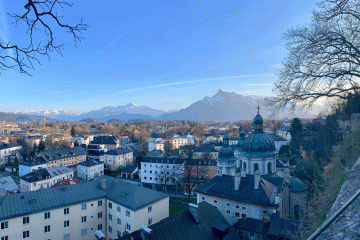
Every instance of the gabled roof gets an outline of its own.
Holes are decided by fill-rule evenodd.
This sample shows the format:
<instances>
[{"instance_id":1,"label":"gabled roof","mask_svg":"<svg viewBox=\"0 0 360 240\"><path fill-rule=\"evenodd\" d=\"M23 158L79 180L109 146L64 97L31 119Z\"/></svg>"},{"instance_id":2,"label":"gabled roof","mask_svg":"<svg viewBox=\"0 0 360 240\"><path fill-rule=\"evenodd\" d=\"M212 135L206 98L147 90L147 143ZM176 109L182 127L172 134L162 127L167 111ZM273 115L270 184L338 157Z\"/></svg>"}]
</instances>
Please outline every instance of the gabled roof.
<instances>
[{"instance_id":1,"label":"gabled roof","mask_svg":"<svg viewBox=\"0 0 360 240\"><path fill-rule=\"evenodd\" d=\"M72 177L74 178L62 180L51 186L51 188L59 187L61 186L65 186L73 184L79 184L80 182L80 180L75 177Z\"/></svg>"},{"instance_id":2,"label":"gabled roof","mask_svg":"<svg viewBox=\"0 0 360 240\"><path fill-rule=\"evenodd\" d=\"M83 203L89 201L106 198L122 206L134 211L152 204L168 197L166 194L141 187L137 184L127 182L123 180L105 176L92 181L88 181L80 184L75 184L53 188L48 188L30 192L8 195L0 197L0 220L12 218L30 214L73 205ZM101 180L105 180L107 185L107 189L102 189L100 182Z\"/></svg>"},{"instance_id":3,"label":"gabled roof","mask_svg":"<svg viewBox=\"0 0 360 240\"><path fill-rule=\"evenodd\" d=\"M105 163L103 162L91 159L90 159L84 162L79 163L78 165L81 165L86 167L90 167L103 164Z\"/></svg>"},{"instance_id":4,"label":"gabled roof","mask_svg":"<svg viewBox=\"0 0 360 240\"><path fill-rule=\"evenodd\" d=\"M272 134L268 134L269 137L274 141L288 141L282 137L278 135Z\"/></svg>"},{"instance_id":5,"label":"gabled roof","mask_svg":"<svg viewBox=\"0 0 360 240\"><path fill-rule=\"evenodd\" d=\"M304 182L299 179L286 174L280 172L276 172L276 173L269 175L264 175L263 178L279 187L282 186L279 184L286 184L284 185L290 186L290 191L293 192L303 192L307 190L309 188L308 187Z\"/></svg>"},{"instance_id":6,"label":"gabled roof","mask_svg":"<svg viewBox=\"0 0 360 240\"><path fill-rule=\"evenodd\" d=\"M218 152L218 150L217 150L212 146L208 144L205 144L201 146L194 150L194 153L199 152Z\"/></svg>"},{"instance_id":7,"label":"gabled roof","mask_svg":"<svg viewBox=\"0 0 360 240\"><path fill-rule=\"evenodd\" d=\"M90 144L101 144L116 145L117 143L117 139L115 137L111 136L97 136L95 137L94 137L93 141L90 142Z\"/></svg>"},{"instance_id":8,"label":"gabled roof","mask_svg":"<svg viewBox=\"0 0 360 240\"><path fill-rule=\"evenodd\" d=\"M57 167L47 168L47 170L51 177L54 177L59 175L64 174L71 172L75 171L74 170L66 167L60 166Z\"/></svg>"},{"instance_id":9,"label":"gabled roof","mask_svg":"<svg viewBox=\"0 0 360 240\"><path fill-rule=\"evenodd\" d=\"M107 155L122 155L132 152L132 150L127 148L118 148L114 149L105 153Z\"/></svg>"},{"instance_id":10,"label":"gabled roof","mask_svg":"<svg viewBox=\"0 0 360 240\"><path fill-rule=\"evenodd\" d=\"M13 144L9 143L11 144L0 144L0 150L11 148L15 147L19 147L21 146L17 144Z\"/></svg>"},{"instance_id":11,"label":"gabled roof","mask_svg":"<svg viewBox=\"0 0 360 240\"><path fill-rule=\"evenodd\" d=\"M64 158L73 157L86 154L86 150L84 148L80 147L75 147L71 149L64 149L54 150L44 151L39 154L41 156L47 161L51 161Z\"/></svg>"},{"instance_id":12,"label":"gabled roof","mask_svg":"<svg viewBox=\"0 0 360 240\"><path fill-rule=\"evenodd\" d=\"M137 171L138 166L136 165L129 165L127 166L120 171L126 173L130 173L132 174L136 169Z\"/></svg>"},{"instance_id":13,"label":"gabled roof","mask_svg":"<svg viewBox=\"0 0 360 240\"><path fill-rule=\"evenodd\" d=\"M48 163L44 160L44 158L40 156L37 157L29 159L26 161L19 164L19 165L28 166L36 166L46 164Z\"/></svg>"},{"instance_id":14,"label":"gabled roof","mask_svg":"<svg viewBox=\"0 0 360 240\"><path fill-rule=\"evenodd\" d=\"M198 204L198 215L199 223L197 224L190 210L185 210L172 217L163 220L148 227L151 231L151 240L218 240L222 239L227 240L231 239L235 240L239 239L229 224L218 209L204 201ZM122 240L141 240L141 229L118 239ZM223 238L221 231L227 232L227 235Z\"/></svg>"},{"instance_id":15,"label":"gabled roof","mask_svg":"<svg viewBox=\"0 0 360 240\"><path fill-rule=\"evenodd\" d=\"M5 192L6 190L13 191L19 191L19 187L18 186L14 181L11 176L6 176L8 177L4 177L0 178L0 191ZM1 196L1 192L0 194Z\"/></svg>"},{"instance_id":16,"label":"gabled roof","mask_svg":"<svg viewBox=\"0 0 360 240\"><path fill-rule=\"evenodd\" d=\"M256 190L254 186L254 176L248 175L245 177L241 177L241 181L240 185L239 190L235 190L233 176L217 176L211 179L205 183L199 186L195 191L196 192L211 196L227 199L239 202L254 204L263 206L276 207L273 200L273 195L277 188L275 185L266 180L262 178L260 180L259 189Z\"/></svg>"},{"instance_id":17,"label":"gabled roof","mask_svg":"<svg viewBox=\"0 0 360 240\"><path fill-rule=\"evenodd\" d=\"M44 180L44 179L48 179L52 177L51 176L47 170L48 169L39 169L25 175L19 178L27 182L31 183Z\"/></svg>"}]
</instances>

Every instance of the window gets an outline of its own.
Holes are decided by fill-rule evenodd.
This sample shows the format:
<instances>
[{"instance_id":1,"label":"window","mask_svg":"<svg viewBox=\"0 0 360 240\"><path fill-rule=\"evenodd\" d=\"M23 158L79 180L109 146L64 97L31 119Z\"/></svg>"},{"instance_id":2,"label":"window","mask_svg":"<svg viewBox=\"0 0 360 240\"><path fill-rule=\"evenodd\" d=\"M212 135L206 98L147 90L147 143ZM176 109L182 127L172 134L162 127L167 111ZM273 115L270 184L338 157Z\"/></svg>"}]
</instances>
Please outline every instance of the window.
<instances>
[{"instance_id":1,"label":"window","mask_svg":"<svg viewBox=\"0 0 360 240\"><path fill-rule=\"evenodd\" d=\"M87 229L81 229L81 236L86 236L87 234Z\"/></svg>"},{"instance_id":2,"label":"window","mask_svg":"<svg viewBox=\"0 0 360 240\"><path fill-rule=\"evenodd\" d=\"M119 206L117 206L117 212L121 212L121 207Z\"/></svg>"},{"instance_id":3,"label":"window","mask_svg":"<svg viewBox=\"0 0 360 240\"><path fill-rule=\"evenodd\" d=\"M149 206L148 209L148 213L151 213L152 211L152 206Z\"/></svg>"},{"instance_id":4,"label":"window","mask_svg":"<svg viewBox=\"0 0 360 240\"><path fill-rule=\"evenodd\" d=\"M86 204L82 204L81 207L82 212L84 210L86 210Z\"/></svg>"},{"instance_id":5,"label":"window","mask_svg":"<svg viewBox=\"0 0 360 240\"><path fill-rule=\"evenodd\" d=\"M1 240L8 240L8 236L3 236L5 237L1 237Z\"/></svg>"},{"instance_id":6,"label":"window","mask_svg":"<svg viewBox=\"0 0 360 240\"><path fill-rule=\"evenodd\" d=\"M295 205L294 207L294 211L295 219L297 219L298 221L299 217L299 205Z\"/></svg>"},{"instance_id":7,"label":"window","mask_svg":"<svg viewBox=\"0 0 360 240\"><path fill-rule=\"evenodd\" d=\"M113 215L109 214L109 220L112 221L112 216Z\"/></svg>"},{"instance_id":8,"label":"window","mask_svg":"<svg viewBox=\"0 0 360 240\"><path fill-rule=\"evenodd\" d=\"M131 230L131 224L130 226L127 222L126 227L126 229L129 230Z\"/></svg>"},{"instance_id":9,"label":"window","mask_svg":"<svg viewBox=\"0 0 360 240\"><path fill-rule=\"evenodd\" d=\"M240 213L239 212L235 212L235 217L240 217Z\"/></svg>"},{"instance_id":10,"label":"window","mask_svg":"<svg viewBox=\"0 0 360 240\"><path fill-rule=\"evenodd\" d=\"M117 218L117 224L120 225L121 225L121 219L119 218Z\"/></svg>"},{"instance_id":11,"label":"window","mask_svg":"<svg viewBox=\"0 0 360 240\"><path fill-rule=\"evenodd\" d=\"M65 234L63 240L70 240L70 234Z\"/></svg>"},{"instance_id":12,"label":"window","mask_svg":"<svg viewBox=\"0 0 360 240\"><path fill-rule=\"evenodd\" d=\"M44 219L50 219L50 212L45 212L44 215Z\"/></svg>"},{"instance_id":13,"label":"window","mask_svg":"<svg viewBox=\"0 0 360 240\"><path fill-rule=\"evenodd\" d=\"M151 217L148 221L148 225L151 225L152 223L152 219Z\"/></svg>"},{"instance_id":14,"label":"window","mask_svg":"<svg viewBox=\"0 0 360 240\"><path fill-rule=\"evenodd\" d=\"M50 232L50 225L46 225L48 226L45 226L44 232L46 233Z\"/></svg>"},{"instance_id":15,"label":"window","mask_svg":"<svg viewBox=\"0 0 360 240\"><path fill-rule=\"evenodd\" d=\"M231 212L231 211L227 209L226 212L226 214L229 214L230 216Z\"/></svg>"},{"instance_id":16,"label":"window","mask_svg":"<svg viewBox=\"0 0 360 240\"><path fill-rule=\"evenodd\" d=\"M267 210L263 210L263 214L267 214Z\"/></svg>"},{"instance_id":17,"label":"window","mask_svg":"<svg viewBox=\"0 0 360 240\"><path fill-rule=\"evenodd\" d=\"M112 228L113 227L109 226L109 232L112 233Z\"/></svg>"},{"instance_id":18,"label":"window","mask_svg":"<svg viewBox=\"0 0 360 240\"><path fill-rule=\"evenodd\" d=\"M64 208L64 215L68 215L69 213L69 208Z\"/></svg>"},{"instance_id":19,"label":"window","mask_svg":"<svg viewBox=\"0 0 360 240\"><path fill-rule=\"evenodd\" d=\"M65 221L64 222L64 228L70 227L69 226L69 220Z\"/></svg>"},{"instance_id":20,"label":"window","mask_svg":"<svg viewBox=\"0 0 360 240\"><path fill-rule=\"evenodd\" d=\"M230 206L230 203L227 203L227 206Z\"/></svg>"},{"instance_id":21,"label":"window","mask_svg":"<svg viewBox=\"0 0 360 240\"><path fill-rule=\"evenodd\" d=\"M126 216L129 217L130 217L130 211L126 210Z\"/></svg>"},{"instance_id":22,"label":"window","mask_svg":"<svg viewBox=\"0 0 360 240\"><path fill-rule=\"evenodd\" d=\"M239 209L241 207L238 205L236 205L236 208Z\"/></svg>"},{"instance_id":23,"label":"window","mask_svg":"<svg viewBox=\"0 0 360 240\"><path fill-rule=\"evenodd\" d=\"M247 214L241 214L242 219L243 218L247 218Z\"/></svg>"},{"instance_id":24,"label":"window","mask_svg":"<svg viewBox=\"0 0 360 240\"><path fill-rule=\"evenodd\" d=\"M250 232L249 235L249 236L253 238L255 236L254 232Z\"/></svg>"},{"instance_id":25,"label":"window","mask_svg":"<svg viewBox=\"0 0 360 240\"><path fill-rule=\"evenodd\" d=\"M102 230L102 224L98 224L98 230Z\"/></svg>"},{"instance_id":26,"label":"window","mask_svg":"<svg viewBox=\"0 0 360 240\"><path fill-rule=\"evenodd\" d=\"M98 218L102 218L102 212L99 212L98 214Z\"/></svg>"},{"instance_id":27,"label":"window","mask_svg":"<svg viewBox=\"0 0 360 240\"><path fill-rule=\"evenodd\" d=\"M202 200L205 200L205 197L202 197Z\"/></svg>"},{"instance_id":28,"label":"window","mask_svg":"<svg viewBox=\"0 0 360 240\"><path fill-rule=\"evenodd\" d=\"M242 207L242 210L246 210L246 207Z\"/></svg>"},{"instance_id":29,"label":"window","mask_svg":"<svg viewBox=\"0 0 360 240\"><path fill-rule=\"evenodd\" d=\"M109 201L108 206L111 210L112 208L112 203L110 202Z\"/></svg>"},{"instance_id":30,"label":"window","mask_svg":"<svg viewBox=\"0 0 360 240\"><path fill-rule=\"evenodd\" d=\"M25 224L29 224L29 217L23 217L23 222L24 226Z\"/></svg>"},{"instance_id":31,"label":"window","mask_svg":"<svg viewBox=\"0 0 360 240\"><path fill-rule=\"evenodd\" d=\"M98 202L98 206L102 206L102 200L99 200Z\"/></svg>"},{"instance_id":32,"label":"window","mask_svg":"<svg viewBox=\"0 0 360 240\"><path fill-rule=\"evenodd\" d=\"M81 221L82 223L86 223L86 216L82 216L84 217L81 217Z\"/></svg>"},{"instance_id":33,"label":"window","mask_svg":"<svg viewBox=\"0 0 360 240\"><path fill-rule=\"evenodd\" d=\"M217 200L214 200L214 203L217 203Z\"/></svg>"},{"instance_id":34,"label":"window","mask_svg":"<svg viewBox=\"0 0 360 240\"><path fill-rule=\"evenodd\" d=\"M23 239L28 238L29 238L29 235L30 237L29 231L23 231Z\"/></svg>"}]
</instances>

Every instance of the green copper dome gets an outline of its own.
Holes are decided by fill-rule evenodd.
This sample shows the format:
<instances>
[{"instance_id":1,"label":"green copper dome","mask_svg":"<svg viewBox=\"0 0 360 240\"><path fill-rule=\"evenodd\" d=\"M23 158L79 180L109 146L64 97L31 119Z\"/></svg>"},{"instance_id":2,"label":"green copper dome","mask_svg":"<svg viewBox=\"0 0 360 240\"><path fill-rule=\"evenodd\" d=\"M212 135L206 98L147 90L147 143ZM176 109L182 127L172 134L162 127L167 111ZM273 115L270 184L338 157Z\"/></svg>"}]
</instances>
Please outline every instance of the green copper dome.
<instances>
[{"instance_id":1,"label":"green copper dome","mask_svg":"<svg viewBox=\"0 0 360 240\"><path fill-rule=\"evenodd\" d=\"M222 147L221 147L219 151L218 158L222 160L232 160L233 157L234 159L234 153L233 149L229 146L229 136L225 133L223 137L223 141L224 143Z\"/></svg>"},{"instance_id":2,"label":"green copper dome","mask_svg":"<svg viewBox=\"0 0 360 240\"><path fill-rule=\"evenodd\" d=\"M275 150L275 146L273 141L272 140L267 134L263 132L263 119L260 114L259 111L260 107L258 105L258 113L254 119L254 127L255 131L246 139L243 146L242 151L248 154L252 154L250 153L262 155L267 154L273 154Z\"/></svg>"}]
</instances>

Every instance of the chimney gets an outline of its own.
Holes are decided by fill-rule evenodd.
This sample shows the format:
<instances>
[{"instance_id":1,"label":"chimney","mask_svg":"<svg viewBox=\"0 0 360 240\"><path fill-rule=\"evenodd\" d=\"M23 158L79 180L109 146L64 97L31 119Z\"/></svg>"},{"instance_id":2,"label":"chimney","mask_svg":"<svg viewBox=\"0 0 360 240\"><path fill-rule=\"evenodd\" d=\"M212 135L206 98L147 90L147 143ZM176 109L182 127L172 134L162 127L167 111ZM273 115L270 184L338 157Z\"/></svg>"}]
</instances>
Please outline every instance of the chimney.
<instances>
[{"instance_id":1,"label":"chimney","mask_svg":"<svg viewBox=\"0 0 360 240\"><path fill-rule=\"evenodd\" d=\"M141 239L144 240L149 240L150 238L151 232L152 230L147 227L143 225L140 226L141 230Z\"/></svg>"},{"instance_id":2,"label":"chimney","mask_svg":"<svg viewBox=\"0 0 360 240\"><path fill-rule=\"evenodd\" d=\"M107 181L105 180L101 180L101 189L103 190L107 190Z\"/></svg>"},{"instance_id":3,"label":"chimney","mask_svg":"<svg viewBox=\"0 0 360 240\"><path fill-rule=\"evenodd\" d=\"M235 174L235 179L234 183L235 187L235 191L239 190L240 185L241 181L241 177L240 173L236 173L238 174Z\"/></svg>"},{"instance_id":4,"label":"chimney","mask_svg":"<svg viewBox=\"0 0 360 240\"><path fill-rule=\"evenodd\" d=\"M246 177L246 169L241 169L241 177Z\"/></svg>"},{"instance_id":5,"label":"chimney","mask_svg":"<svg viewBox=\"0 0 360 240\"><path fill-rule=\"evenodd\" d=\"M258 169L254 174L254 185L256 190L260 189L259 188L260 178L260 172Z\"/></svg>"},{"instance_id":6,"label":"chimney","mask_svg":"<svg viewBox=\"0 0 360 240\"><path fill-rule=\"evenodd\" d=\"M189 208L190 212L194 219L197 225L199 222L198 209L198 205L191 203L189 203Z\"/></svg>"}]
</instances>

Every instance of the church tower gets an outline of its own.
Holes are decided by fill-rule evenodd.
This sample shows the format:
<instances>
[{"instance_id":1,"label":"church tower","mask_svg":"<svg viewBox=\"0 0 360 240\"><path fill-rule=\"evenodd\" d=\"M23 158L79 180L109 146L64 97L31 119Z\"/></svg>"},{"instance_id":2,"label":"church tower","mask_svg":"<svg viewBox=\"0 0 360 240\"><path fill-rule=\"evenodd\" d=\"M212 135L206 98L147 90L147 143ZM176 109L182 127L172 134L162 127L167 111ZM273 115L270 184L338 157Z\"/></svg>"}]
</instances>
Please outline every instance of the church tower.
<instances>
[{"instance_id":1,"label":"church tower","mask_svg":"<svg viewBox=\"0 0 360 240\"><path fill-rule=\"evenodd\" d=\"M235 172L235 164L236 158L235 158L233 149L229 146L229 137L226 133L223 137L223 146L220 148L218 156L217 163L218 175L230 175L234 176Z\"/></svg>"}]
</instances>

